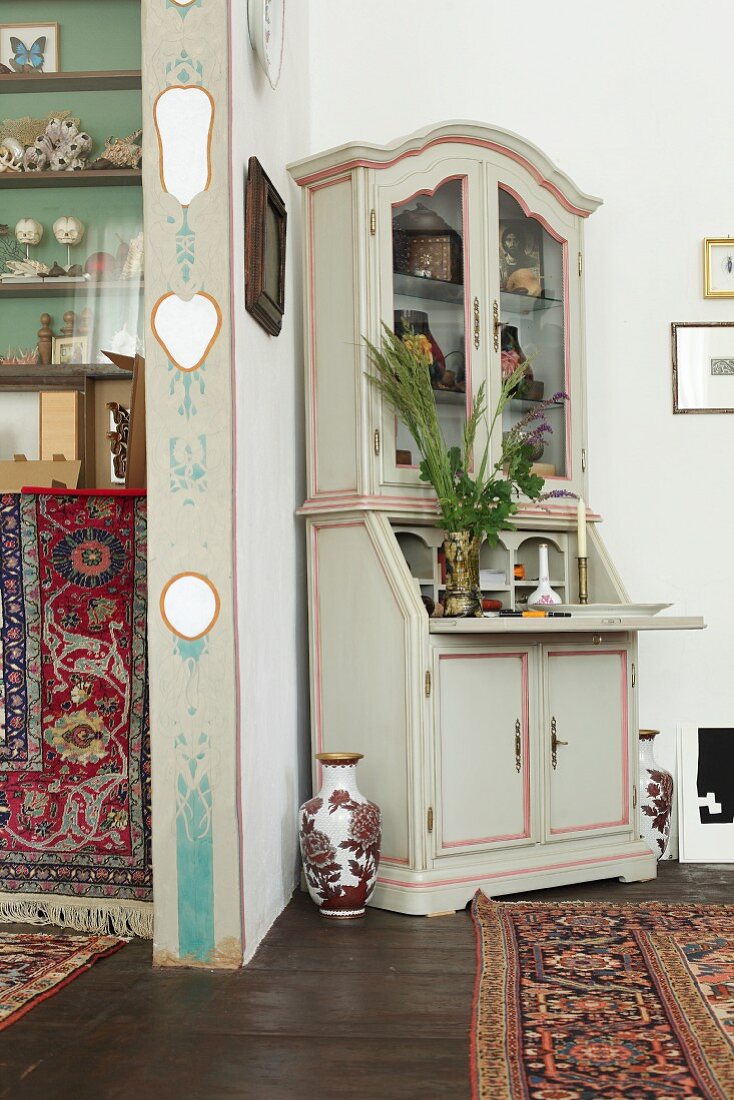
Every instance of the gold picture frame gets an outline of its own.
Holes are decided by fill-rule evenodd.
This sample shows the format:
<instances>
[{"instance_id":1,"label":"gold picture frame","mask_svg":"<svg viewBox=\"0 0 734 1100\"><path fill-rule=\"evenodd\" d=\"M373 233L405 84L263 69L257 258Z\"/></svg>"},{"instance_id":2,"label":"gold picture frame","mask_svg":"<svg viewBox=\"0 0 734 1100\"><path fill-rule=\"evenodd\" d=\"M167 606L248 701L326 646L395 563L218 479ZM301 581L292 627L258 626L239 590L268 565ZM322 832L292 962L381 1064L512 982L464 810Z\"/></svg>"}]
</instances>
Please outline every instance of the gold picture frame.
<instances>
[{"instance_id":1,"label":"gold picture frame","mask_svg":"<svg viewBox=\"0 0 734 1100\"><path fill-rule=\"evenodd\" d=\"M89 363L89 338L86 334L85 335L71 336L53 337L52 361L53 365L70 366L82 365Z\"/></svg>"},{"instance_id":2,"label":"gold picture frame","mask_svg":"<svg viewBox=\"0 0 734 1100\"><path fill-rule=\"evenodd\" d=\"M61 59L60 26L58 22L45 21L43 22L29 22L10 24L0 23L0 62L4 67L0 72L13 76L24 75L36 75L40 77L61 72ZM41 38L45 39L41 66L37 66L38 56L33 54L33 47ZM11 44L11 38L16 38L24 45L25 51L20 59Z\"/></svg>"},{"instance_id":3,"label":"gold picture frame","mask_svg":"<svg viewBox=\"0 0 734 1100\"><path fill-rule=\"evenodd\" d=\"M704 297L712 299L734 298L734 239L728 238L704 238Z\"/></svg>"}]
</instances>

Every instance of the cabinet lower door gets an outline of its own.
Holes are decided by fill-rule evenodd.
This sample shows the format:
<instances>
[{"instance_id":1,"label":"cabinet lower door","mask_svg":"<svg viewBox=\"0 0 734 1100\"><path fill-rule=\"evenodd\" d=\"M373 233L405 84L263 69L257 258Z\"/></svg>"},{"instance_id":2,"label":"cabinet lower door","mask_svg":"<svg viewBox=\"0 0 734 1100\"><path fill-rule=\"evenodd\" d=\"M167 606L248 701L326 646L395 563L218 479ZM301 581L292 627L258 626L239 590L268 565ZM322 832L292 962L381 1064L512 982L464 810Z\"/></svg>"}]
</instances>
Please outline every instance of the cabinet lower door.
<instances>
[{"instance_id":1,"label":"cabinet lower door","mask_svg":"<svg viewBox=\"0 0 734 1100\"><path fill-rule=\"evenodd\" d=\"M629 677L630 659L627 649L589 647L589 649L549 649L545 656L546 690L545 737L549 779L546 807L546 837L563 839L574 833L614 831L629 828L630 817L629 792L629 732L630 698Z\"/></svg>"},{"instance_id":2,"label":"cabinet lower door","mask_svg":"<svg viewBox=\"0 0 734 1100\"><path fill-rule=\"evenodd\" d=\"M508 844L531 843L529 692L531 652L517 649L486 651L439 651L434 664L437 687L435 702L435 855L453 855Z\"/></svg>"}]
</instances>

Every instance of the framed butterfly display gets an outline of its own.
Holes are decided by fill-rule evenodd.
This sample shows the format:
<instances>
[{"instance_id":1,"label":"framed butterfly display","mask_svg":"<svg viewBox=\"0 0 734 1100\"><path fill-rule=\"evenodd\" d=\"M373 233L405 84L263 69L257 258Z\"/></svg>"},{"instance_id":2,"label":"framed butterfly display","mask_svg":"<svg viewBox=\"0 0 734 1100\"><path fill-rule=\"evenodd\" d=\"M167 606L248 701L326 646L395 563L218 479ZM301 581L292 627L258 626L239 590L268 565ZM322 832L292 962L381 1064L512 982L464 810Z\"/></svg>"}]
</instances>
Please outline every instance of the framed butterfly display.
<instances>
[{"instance_id":1,"label":"framed butterfly display","mask_svg":"<svg viewBox=\"0 0 734 1100\"><path fill-rule=\"evenodd\" d=\"M0 71L25 75L41 75L60 72L60 32L58 23L28 23L24 24L0 24Z\"/></svg>"}]
</instances>

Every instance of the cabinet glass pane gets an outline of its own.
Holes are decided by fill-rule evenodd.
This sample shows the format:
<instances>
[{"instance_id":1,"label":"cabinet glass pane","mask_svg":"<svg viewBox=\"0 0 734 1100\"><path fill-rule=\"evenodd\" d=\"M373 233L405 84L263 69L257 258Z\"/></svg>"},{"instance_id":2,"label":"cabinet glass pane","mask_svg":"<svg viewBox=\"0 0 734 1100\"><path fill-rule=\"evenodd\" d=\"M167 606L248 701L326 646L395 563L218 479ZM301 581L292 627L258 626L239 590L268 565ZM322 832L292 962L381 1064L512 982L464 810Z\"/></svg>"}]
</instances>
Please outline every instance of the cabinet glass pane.
<instances>
[{"instance_id":1,"label":"cabinet glass pane","mask_svg":"<svg viewBox=\"0 0 734 1100\"><path fill-rule=\"evenodd\" d=\"M569 392L566 374L567 344L565 301L564 242L557 239L536 219L525 214L519 202L500 185L499 190L499 255L500 277L501 365L504 380L526 359L530 360L525 378L503 414L503 430L507 431L542 400L547 400L557 393ZM566 400L550 408L547 418L553 429L543 449L539 446L536 456L536 472L545 477L566 477L570 408Z\"/></svg>"},{"instance_id":2,"label":"cabinet glass pane","mask_svg":"<svg viewBox=\"0 0 734 1100\"><path fill-rule=\"evenodd\" d=\"M448 446L461 445L466 417L467 396L464 243L464 198L465 178L454 178L443 183L431 194L421 194L392 207L393 260L393 320L395 331L401 335L407 327L427 336L431 343L433 356L432 379L441 424ZM398 421L396 435L396 465L404 467L417 466L420 460L414 440L403 424Z\"/></svg>"}]
</instances>

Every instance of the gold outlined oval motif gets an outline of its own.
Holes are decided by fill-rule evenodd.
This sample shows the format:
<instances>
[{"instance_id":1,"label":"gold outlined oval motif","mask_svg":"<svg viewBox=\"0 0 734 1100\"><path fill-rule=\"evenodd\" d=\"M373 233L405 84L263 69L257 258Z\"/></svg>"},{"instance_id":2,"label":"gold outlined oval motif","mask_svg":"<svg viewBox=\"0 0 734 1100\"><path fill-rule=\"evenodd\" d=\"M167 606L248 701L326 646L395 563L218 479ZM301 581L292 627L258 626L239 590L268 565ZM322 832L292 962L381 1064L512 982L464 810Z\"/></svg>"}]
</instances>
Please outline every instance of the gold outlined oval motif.
<instances>
[{"instance_id":1,"label":"gold outlined oval motif","mask_svg":"<svg viewBox=\"0 0 734 1100\"><path fill-rule=\"evenodd\" d=\"M182 572L172 577L166 584L161 593L159 606L162 619L169 630L178 637L189 642L198 640L211 631L218 619L221 608L221 601L218 591L212 582L205 575L194 572ZM182 628L181 624L177 625L171 618L171 607L166 604L175 588L188 581L198 581L207 589L213 600L213 608L206 618L206 626L199 623L195 633L188 632Z\"/></svg>"},{"instance_id":2,"label":"gold outlined oval motif","mask_svg":"<svg viewBox=\"0 0 734 1100\"><path fill-rule=\"evenodd\" d=\"M208 90L199 85L171 85L158 94L154 102L153 115L159 150L159 175L162 188L165 192L173 195L184 209L188 207L196 196L210 189L212 177L211 152L215 114L215 100ZM192 183L181 178L166 180L166 161L169 161L169 175L173 175L170 163L172 153L178 150L179 134L186 134L187 147L181 151L183 157L197 159L197 152L206 163L206 180ZM193 95L203 95L209 100L210 112L205 134L199 135L202 148L198 149L192 147L197 134L192 134L190 126L181 126L181 118L183 102L180 96L185 94L189 98ZM178 110L173 112L176 122L176 134L164 136L161 129L160 113L163 102L172 97L178 102ZM184 120L188 123L192 122L191 118Z\"/></svg>"},{"instance_id":3,"label":"gold outlined oval motif","mask_svg":"<svg viewBox=\"0 0 734 1100\"><path fill-rule=\"evenodd\" d=\"M151 328L158 343L176 369L185 373L189 373L199 369L206 359L220 334L223 322L222 311L216 299L208 293L201 291L193 295L191 299L185 300L173 292L169 292L161 296L155 304L151 313ZM174 299L179 303L183 314L197 298L206 300L213 306L216 316L216 322L204 348L197 348L195 353L199 356L193 364L188 366L183 364L174 356L168 343L158 327L159 313L164 304Z\"/></svg>"}]
</instances>

